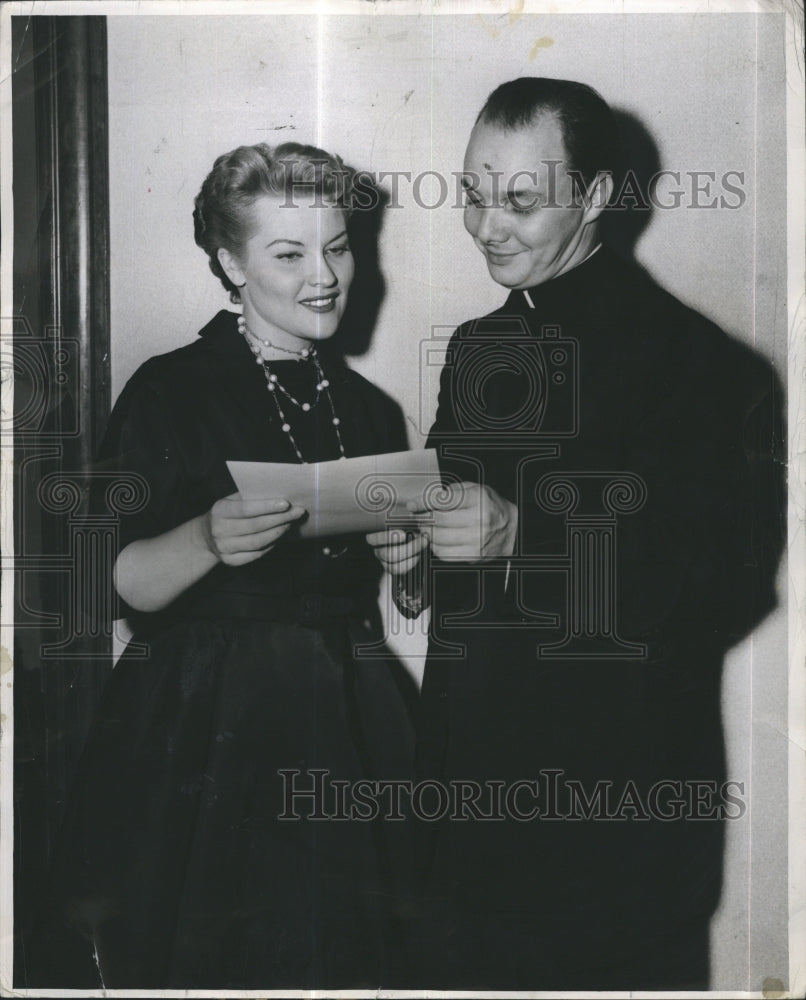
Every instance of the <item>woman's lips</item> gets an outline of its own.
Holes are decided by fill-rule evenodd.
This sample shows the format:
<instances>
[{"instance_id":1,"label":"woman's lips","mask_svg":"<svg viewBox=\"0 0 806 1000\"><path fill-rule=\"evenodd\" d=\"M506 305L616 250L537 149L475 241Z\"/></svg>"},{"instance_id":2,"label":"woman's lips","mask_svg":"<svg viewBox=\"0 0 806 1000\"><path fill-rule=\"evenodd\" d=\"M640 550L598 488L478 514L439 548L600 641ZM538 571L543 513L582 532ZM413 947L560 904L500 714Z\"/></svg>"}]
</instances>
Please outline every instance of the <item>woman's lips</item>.
<instances>
[{"instance_id":1,"label":"woman's lips","mask_svg":"<svg viewBox=\"0 0 806 1000\"><path fill-rule=\"evenodd\" d=\"M332 294L315 297L311 297L300 301L300 304L312 311L319 313L324 313L334 310L339 293L337 292Z\"/></svg>"}]
</instances>

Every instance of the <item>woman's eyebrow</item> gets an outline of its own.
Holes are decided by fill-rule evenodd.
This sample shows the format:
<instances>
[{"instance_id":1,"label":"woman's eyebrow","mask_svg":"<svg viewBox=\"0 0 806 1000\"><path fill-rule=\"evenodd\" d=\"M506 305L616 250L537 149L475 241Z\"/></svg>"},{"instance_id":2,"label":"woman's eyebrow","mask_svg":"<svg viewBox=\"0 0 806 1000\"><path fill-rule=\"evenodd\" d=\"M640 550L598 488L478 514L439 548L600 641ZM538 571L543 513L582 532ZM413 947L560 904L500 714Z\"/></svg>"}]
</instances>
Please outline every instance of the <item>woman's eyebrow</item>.
<instances>
[{"instance_id":1,"label":"woman's eyebrow","mask_svg":"<svg viewBox=\"0 0 806 1000\"><path fill-rule=\"evenodd\" d=\"M277 243L288 243L297 246L304 246L304 243L299 241L286 238L278 238L265 245L269 248Z\"/></svg>"},{"instance_id":2,"label":"woman's eyebrow","mask_svg":"<svg viewBox=\"0 0 806 1000\"><path fill-rule=\"evenodd\" d=\"M343 238L347 236L347 230L345 229L335 236L329 240L327 245L338 240Z\"/></svg>"}]
</instances>

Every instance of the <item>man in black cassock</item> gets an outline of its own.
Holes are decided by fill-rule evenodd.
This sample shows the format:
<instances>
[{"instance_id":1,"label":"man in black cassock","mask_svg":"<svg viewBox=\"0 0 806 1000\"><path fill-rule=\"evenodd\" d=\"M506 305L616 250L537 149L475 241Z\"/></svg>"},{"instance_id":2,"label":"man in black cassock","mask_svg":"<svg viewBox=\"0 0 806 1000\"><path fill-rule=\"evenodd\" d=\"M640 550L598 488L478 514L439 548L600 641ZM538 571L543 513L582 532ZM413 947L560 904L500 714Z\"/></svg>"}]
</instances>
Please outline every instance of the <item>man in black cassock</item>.
<instances>
[{"instance_id":1,"label":"man in black cassock","mask_svg":"<svg viewBox=\"0 0 806 1000\"><path fill-rule=\"evenodd\" d=\"M612 197L619 153L615 121L607 104L590 87L566 81L526 78L502 85L489 97L471 134L464 165L465 223L496 282L511 290L503 307L456 330L448 348L429 445L438 449L444 479L459 485L445 509L418 512L422 533L411 541L369 536L393 580L397 603L410 616L431 600L432 624L420 708L417 768L437 802L420 801L419 862L424 882L422 952L434 956L425 973L426 986L460 989L703 989L709 985L709 922L721 893L724 822L744 814L743 787L727 781L720 709L720 676L724 653L775 607L774 574L781 547L783 504L775 459L781 433L776 377L767 364L601 244L599 223Z\"/></svg>"}]
</instances>

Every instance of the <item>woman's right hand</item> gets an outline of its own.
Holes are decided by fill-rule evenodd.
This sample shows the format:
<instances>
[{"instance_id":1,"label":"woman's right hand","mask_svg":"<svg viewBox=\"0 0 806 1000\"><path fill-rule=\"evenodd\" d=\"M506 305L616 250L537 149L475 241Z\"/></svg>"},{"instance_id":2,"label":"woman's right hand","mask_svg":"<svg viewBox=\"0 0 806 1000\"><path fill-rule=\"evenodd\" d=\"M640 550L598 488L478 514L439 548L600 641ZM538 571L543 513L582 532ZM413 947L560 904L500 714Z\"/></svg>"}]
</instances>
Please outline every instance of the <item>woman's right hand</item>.
<instances>
[{"instance_id":1,"label":"woman's right hand","mask_svg":"<svg viewBox=\"0 0 806 1000\"><path fill-rule=\"evenodd\" d=\"M392 529L373 533L366 535L366 541L374 550L375 555L386 571L394 577L406 575L418 565L429 542L427 534L407 532L400 529Z\"/></svg>"},{"instance_id":2,"label":"woman's right hand","mask_svg":"<svg viewBox=\"0 0 806 1000\"><path fill-rule=\"evenodd\" d=\"M293 523L305 514L305 509L280 498L257 500L243 500L238 492L216 502L200 521L205 545L217 560L231 566L244 565L261 557L274 548L277 542Z\"/></svg>"}]
</instances>

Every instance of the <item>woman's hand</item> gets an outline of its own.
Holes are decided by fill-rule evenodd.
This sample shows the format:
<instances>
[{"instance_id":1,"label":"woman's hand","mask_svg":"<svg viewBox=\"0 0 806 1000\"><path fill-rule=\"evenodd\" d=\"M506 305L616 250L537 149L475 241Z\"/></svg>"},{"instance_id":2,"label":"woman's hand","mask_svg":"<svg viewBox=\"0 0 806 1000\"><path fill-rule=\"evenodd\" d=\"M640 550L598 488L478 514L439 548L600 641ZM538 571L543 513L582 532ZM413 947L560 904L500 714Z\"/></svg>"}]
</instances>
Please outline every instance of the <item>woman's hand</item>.
<instances>
[{"instance_id":1,"label":"woman's hand","mask_svg":"<svg viewBox=\"0 0 806 1000\"><path fill-rule=\"evenodd\" d=\"M204 543L209 551L218 561L231 566L244 565L261 557L272 549L285 532L305 513L305 509L280 498L256 500L243 500L238 492L216 502L200 522Z\"/></svg>"},{"instance_id":2,"label":"woman's hand","mask_svg":"<svg viewBox=\"0 0 806 1000\"><path fill-rule=\"evenodd\" d=\"M422 557L422 553L429 543L426 535L419 533L413 535L399 529L393 529L388 531L384 531L368 534L366 540L373 548L376 556L386 571L393 576L401 576L406 574L416 567Z\"/></svg>"}]
</instances>

